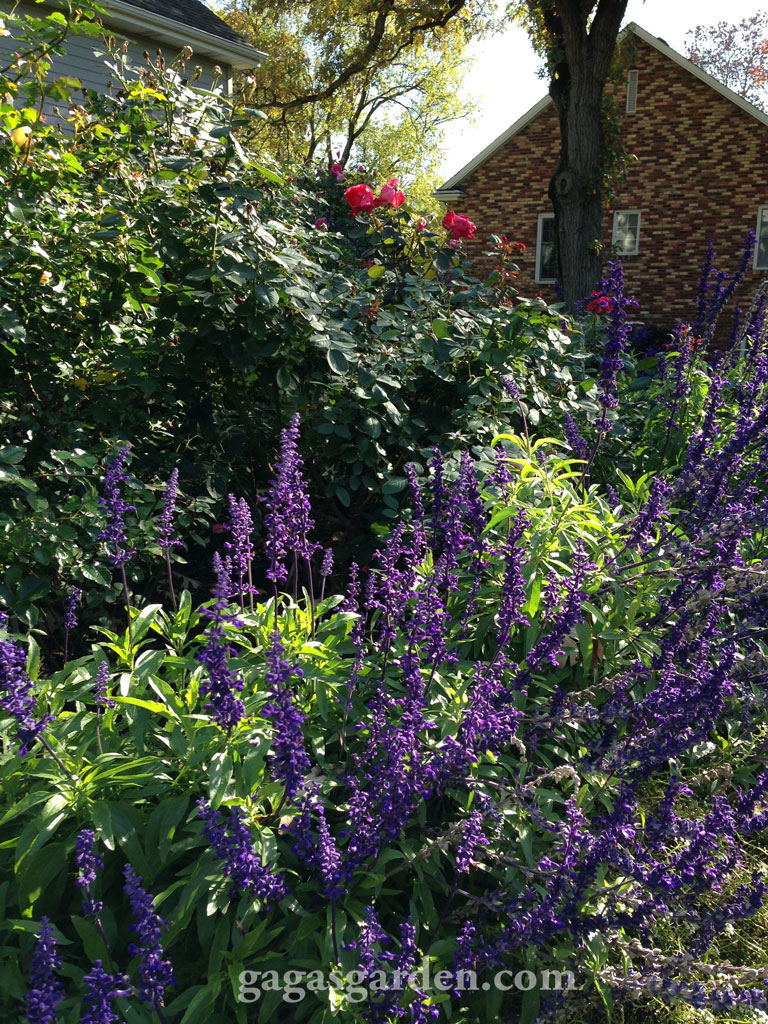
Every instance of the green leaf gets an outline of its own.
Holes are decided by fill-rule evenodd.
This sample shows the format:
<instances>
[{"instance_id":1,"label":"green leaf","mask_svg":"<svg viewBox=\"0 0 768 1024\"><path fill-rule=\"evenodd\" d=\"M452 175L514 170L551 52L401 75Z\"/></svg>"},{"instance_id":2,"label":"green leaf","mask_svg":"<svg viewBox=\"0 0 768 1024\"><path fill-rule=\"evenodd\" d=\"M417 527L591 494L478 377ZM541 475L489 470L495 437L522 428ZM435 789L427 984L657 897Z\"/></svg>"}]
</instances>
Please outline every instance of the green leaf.
<instances>
[{"instance_id":1,"label":"green leaf","mask_svg":"<svg viewBox=\"0 0 768 1024\"><path fill-rule=\"evenodd\" d=\"M217 809L231 783L232 766L233 764L231 754L219 751L212 756L209 772L209 803L213 809Z\"/></svg>"},{"instance_id":2,"label":"green leaf","mask_svg":"<svg viewBox=\"0 0 768 1024\"><path fill-rule=\"evenodd\" d=\"M369 267L367 272L369 277L374 280L380 279L386 272L386 268L382 265L376 264L370 267Z\"/></svg>"},{"instance_id":3,"label":"green leaf","mask_svg":"<svg viewBox=\"0 0 768 1024\"><path fill-rule=\"evenodd\" d=\"M109 952L97 927L88 920L73 914L70 918L83 944L84 951L91 961L100 960L104 962L109 962Z\"/></svg>"},{"instance_id":4,"label":"green leaf","mask_svg":"<svg viewBox=\"0 0 768 1024\"><path fill-rule=\"evenodd\" d=\"M132 631L134 646L145 634L163 606L159 604L151 604L142 609L133 621L132 626Z\"/></svg>"},{"instance_id":5,"label":"green leaf","mask_svg":"<svg viewBox=\"0 0 768 1024\"><path fill-rule=\"evenodd\" d=\"M27 824L20 837L15 850L15 869L17 873L27 857L45 845L68 815L68 800L61 794L55 793L46 803L40 814Z\"/></svg>"},{"instance_id":6,"label":"green leaf","mask_svg":"<svg viewBox=\"0 0 768 1024\"><path fill-rule=\"evenodd\" d=\"M332 370L338 374L342 374L346 372L348 368L348 363L346 357L342 351L338 349L330 348L327 353L327 360Z\"/></svg>"}]
</instances>

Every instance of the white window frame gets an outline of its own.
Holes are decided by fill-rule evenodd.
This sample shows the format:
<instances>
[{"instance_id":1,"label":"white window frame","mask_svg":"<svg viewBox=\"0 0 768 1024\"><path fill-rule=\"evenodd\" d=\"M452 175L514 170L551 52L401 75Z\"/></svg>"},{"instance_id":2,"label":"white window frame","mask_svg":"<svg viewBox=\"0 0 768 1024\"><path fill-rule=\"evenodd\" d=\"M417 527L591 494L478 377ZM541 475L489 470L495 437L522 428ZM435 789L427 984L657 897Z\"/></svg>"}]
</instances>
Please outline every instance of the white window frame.
<instances>
[{"instance_id":1,"label":"white window frame","mask_svg":"<svg viewBox=\"0 0 768 1024\"><path fill-rule=\"evenodd\" d=\"M626 256L637 255L639 252L639 243L641 224L641 210L616 210L614 213L612 239L612 244L617 255ZM617 248L618 227L618 219L620 215L637 215L637 231L635 239L635 247L632 249L621 249Z\"/></svg>"},{"instance_id":2,"label":"white window frame","mask_svg":"<svg viewBox=\"0 0 768 1024\"><path fill-rule=\"evenodd\" d=\"M557 281L556 277L548 278L543 278L541 275L542 235L543 223L546 219L554 221L554 213L539 213L537 223L536 253L535 276L535 283L540 284L553 284Z\"/></svg>"},{"instance_id":3,"label":"white window frame","mask_svg":"<svg viewBox=\"0 0 768 1024\"><path fill-rule=\"evenodd\" d=\"M753 261L753 269L758 270L768 270L768 244L766 247L766 260L763 264L759 264L760 244L761 231L768 233L768 205L763 205L758 208L756 226L756 239L754 256Z\"/></svg>"}]
</instances>

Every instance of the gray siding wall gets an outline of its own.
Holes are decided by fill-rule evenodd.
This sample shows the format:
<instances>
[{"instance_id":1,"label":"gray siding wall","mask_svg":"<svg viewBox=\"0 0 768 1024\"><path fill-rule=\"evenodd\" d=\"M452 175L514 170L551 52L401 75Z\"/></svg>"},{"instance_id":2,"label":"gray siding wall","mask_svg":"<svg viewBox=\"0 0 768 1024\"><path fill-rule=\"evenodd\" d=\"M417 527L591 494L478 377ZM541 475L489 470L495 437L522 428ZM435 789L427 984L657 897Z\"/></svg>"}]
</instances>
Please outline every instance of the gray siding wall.
<instances>
[{"instance_id":1,"label":"gray siding wall","mask_svg":"<svg viewBox=\"0 0 768 1024\"><path fill-rule=\"evenodd\" d=\"M66 40L64 46L66 53L54 59L49 77L65 76L79 79L85 88L105 92L112 83L114 88L120 87L115 75L106 65L113 62L107 55L96 57L94 51L104 53L106 48L102 39L97 36L86 36L71 34ZM159 48L168 64L175 60L184 44L184 27L179 25L179 43L175 48L141 33L141 12L137 9L137 29L129 43L126 58L128 64L141 68L146 66L143 54L146 50L154 63ZM210 89L213 81L213 69L216 62L209 58L195 54L186 64L186 73L191 81L196 66L202 66L202 73L194 84L203 89ZM0 37L0 56L3 66L7 63L6 58L19 48L11 36ZM232 75L229 65L219 63L223 73L216 84L226 92L231 88ZM35 17L41 17L41 8L36 4L21 3L16 12L20 14L31 14ZM116 38L118 46L125 35L109 28L105 21L106 29ZM6 5L0 0L0 18Z\"/></svg>"}]
</instances>

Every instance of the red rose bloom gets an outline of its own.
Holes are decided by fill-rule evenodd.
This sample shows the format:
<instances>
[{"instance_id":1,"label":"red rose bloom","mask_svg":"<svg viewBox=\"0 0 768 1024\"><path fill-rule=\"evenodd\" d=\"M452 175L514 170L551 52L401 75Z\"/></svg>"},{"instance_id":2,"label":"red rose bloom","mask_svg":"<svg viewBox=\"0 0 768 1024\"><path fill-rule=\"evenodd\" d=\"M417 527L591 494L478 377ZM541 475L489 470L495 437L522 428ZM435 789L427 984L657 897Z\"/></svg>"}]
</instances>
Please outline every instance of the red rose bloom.
<instances>
[{"instance_id":1,"label":"red rose bloom","mask_svg":"<svg viewBox=\"0 0 768 1024\"><path fill-rule=\"evenodd\" d=\"M379 197L375 200L374 204L376 207L389 205L395 208L400 206L404 202L405 198L403 191L397 191L397 186L398 182L397 178L392 178L386 185L382 186Z\"/></svg>"},{"instance_id":2,"label":"red rose bloom","mask_svg":"<svg viewBox=\"0 0 768 1024\"><path fill-rule=\"evenodd\" d=\"M374 208L374 195L372 189L367 184L359 184L350 187L345 190L345 197L350 209L351 214L354 218L360 213L368 213Z\"/></svg>"},{"instance_id":3,"label":"red rose bloom","mask_svg":"<svg viewBox=\"0 0 768 1024\"><path fill-rule=\"evenodd\" d=\"M442 222L443 227L450 232L451 240L454 241L464 238L473 239L476 225L464 216L458 215L452 210L447 212Z\"/></svg>"}]
</instances>

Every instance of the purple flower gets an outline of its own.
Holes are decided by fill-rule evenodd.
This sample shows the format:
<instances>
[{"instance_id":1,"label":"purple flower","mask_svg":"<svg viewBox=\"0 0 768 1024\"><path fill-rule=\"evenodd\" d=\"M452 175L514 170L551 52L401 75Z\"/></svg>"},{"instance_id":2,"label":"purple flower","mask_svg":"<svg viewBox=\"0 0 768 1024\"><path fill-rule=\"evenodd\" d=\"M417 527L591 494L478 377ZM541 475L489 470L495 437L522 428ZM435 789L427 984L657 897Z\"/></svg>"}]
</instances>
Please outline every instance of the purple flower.
<instances>
[{"instance_id":1,"label":"purple flower","mask_svg":"<svg viewBox=\"0 0 768 1024\"><path fill-rule=\"evenodd\" d=\"M333 568L333 549L329 547L325 550L319 574L323 577L327 577L330 576Z\"/></svg>"},{"instance_id":2,"label":"purple flower","mask_svg":"<svg viewBox=\"0 0 768 1024\"><path fill-rule=\"evenodd\" d=\"M453 973L459 982L463 982L466 977L464 972L475 972L477 968L477 957L473 949L473 941L476 934L476 926L468 919L462 926L457 937L457 947L454 954L453 967ZM462 994L460 990L454 990L453 994L455 998L460 998Z\"/></svg>"},{"instance_id":3,"label":"purple flower","mask_svg":"<svg viewBox=\"0 0 768 1024\"><path fill-rule=\"evenodd\" d=\"M623 353L626 349L632 326L627 322L627 308L637 304L635 300L624 295L623 269L620 261L607 264L607 275L598 286L599 292L611 296L613 304L609 312L606 343L604 348L599 387L599 402L603 407L602 430L609 430L610 426L605 419L605 413L618 405L617 375L623 370Z\"/></svg>"},{"instance_id":4,"label":"purple flower","mask_svg":"<svg viewBox=\"0 0 768 1024\"><path fill-rule=\"evenodd\" d=\"M271 759L273 776L285 785L285 797L290 800L304 787L304 775L310 770L310 762L305 748L302 727L305 716L294 704L292 691L286 682L292 677L303 678L303 672L298 666L292 665L283 657L285 652L279 635L276 631L272 636L272 641L265 681L270 688L270 700L261 711L261 716L273 722L273 734Z\"/></svg>"},{"instance_id":5,"label":"purple flower","mask_svg":"<svg viewBox=\"0 0 768 1024\"><path fill-rule=\"evenodd\" d=\"M75 586L71 586L68 591L64 603L65 613L62 619L62 625L65 630L69 631L77 628L76 610L77 604L82 595L82 590Z\"/></svg>"},{"instance_id":6,"label":"purple flower","mask_svg":"<svg viewBox=\"0 0 768 1024\"><path fill-rule=\"evenodd\" d=\"M200 817L204 823L204 831L216 855L223 863L224 874L233 882L232 898L247 895L269 902L281 899L287 892L281 875L275 875L254 851L253 839L241 808L234 807L228 821L224 822L219 811L213 809L202 797L197 802Z\"/></svg>"},{"instance_id":7,"label":"purple flower","mask_svg":"<svg viewBox=\"0 0 768 1024\"><path fill-rule=\"evenodd\" d=\"M631 525L626 541L627 546L639 545L642 550L647 550L650 546L653 534L653 530L666 511L667 500L671 487L662 477L655 477L651 485L648 499Z\"/></svg>"},{"instance_id":8,"label":"purple flower","mask_svg":"<svg viewBox=\"0 0 768 1024\"><path fill-rule=\"evenodd\" d=\"M229 526L232 533L232 542L225 542L225 549L232 552L232 572L237 576L241 603L243 608L243 595L247 593L252 594L256 592L250 581L251 577L251 566L254 550L251 538L253 527L251 511L248 504L244 498L237 499L233 494L228 494L229 510ZM246 578L249 582L245 583Z\"/></svg>"},{"instance_id":9,"label":"purple flower","mask_svg":"<svg viewBox=\"0 0 768 1024\"><path fill-rule=\"evenodd\" d=\"M103 540L108 548L113 548L109 553L110 564L117 567L125 564L135 552L135 549L126 549L127 538L124 519L126 511L135 511L135 507L127 505L123 500L120 488L121 483L128 482L130 478L124 473L124 464L131 448L128 443L120 449L115 457L108 463L104 481L104 496L99 498L99 503L107 512L107 525L98 535L98 539Z\"/></svg>"},{"instance_id":10,"label":"purple flower","mask_svg":"<svg viewBox=\"0 0 768 1024\"><path fill-rule=\"evenodd\" d=\"M48 917L42 917L39 935L31 961L29 975L31 987L25 998L26 1007L25 1014L28 1024L56 1024L57 1020L56 1007L62 1002L64 995L64 988L53 972L61 967L61 962L56 950L56 941Z\"/></svg>"},{"instance_id":11,"label":"purple flower","mask_svg":"<svg viewBox=\"0 0 768 1024\"><path fill-rule=\"evenodd\" d=\"M85 829L78 834L75 850L75 856L78 874L75 880L77 886L84 890L86 898L83 903L83 912L87 915L97 916L103 908L103 904L92 899L91 886L96 880L98 870L104 867L103 860L94 853L95 834L93 830Z\"/></svg>"},{"instance_id":12,"label":"purple flower","mask_svg":"<svg viewBox=\"0 0 768 1024\"><path fill-rule=\"evenodd\" d=\"M16 738L20 741L19 755L24 757L48 723L53 720L53 715L46 715L37 722L34 717L33 712L36 702L32 695L33 685L26 671L26 657L22 648L11 640L0 640L0 708L17 720ZM0 612L0 629L6 629L8 619L5 613Z\"/></svg>"},{"instance_id":13,"label":"purple flower","mask_svg":"<svg viewBox=\"0 0 768 1024\"><path fill-rule=\"evenodd\" d=\"M139 978L139 997L153 1010L159 1010L164 1006L163 997L165 987L174 983L172 967L170 961L164 958L161 943L162 934L167 925L155 911L153 899L141 886L142 877L136 875L131 864L126 864L124 870L125 883L124 890L129 898L135 923L132 928L139 936L139 942L128 946L129 955L138 955L140 959L138 970Z\"/></svg>"},{"instance_id":14,"label":"purple flower","mask_svg":"<svg viewBox=\"0 0 768 1024\"><path fill-rule=\"evenodd\" d=\"M173 520L177 498L179 469L174 468L168 480L162 502L162 511L157 522L157 531L158 543L163 550L168 551L174 546L181 546L181 540L172 537L173 529Z\"/></svg>"},{"instance_id":15,"label":"purple flower","mask_svg":"<svg viewBox=\"0 0 768 1024\"><path fill-rule=\"evenodd\" d=\"M109 667L107 661L102 661L99 665L94 685L94 694L95 702L98 707L104 707L115 708L115 701L105 695L109 679Z\"/></svg>"},{"instance_id":16,"label":"purple flower","mask_svg":"<svg viewBox=\"0 0 768 1024\"><path fill-rule=\"evenodd\" d=\"M329 900L337 899L347 891L342 884L341 857L331 834L322 804L317 799L313 792L305 798L301 813L291 824L290 831L297 837L293 849L294 854L305 863L308 868L317 872L320 878L324 897ZM312 830L312 822L313 814L317 821L316 834Z\"/></svg>"},{"instance_id":17,"label":"purple flower","mask_svg":"<svg viewBox=\"0 0 768 1024\"><path fill-rule=\"evenodd\" d=\"M588 456L587 445L580 433L576 423L567 411L564 415L564 423L566 436L572 452L578 459L587 460Z\"/></svg>"},{"instance_id":18,"label":"purple flower","mask_svg":"<svg viewBox=\"0 0 768 1024\"><path fill-rule=\"evenodd\" d=\"M245 715L245 705L234 695L244 689L244 683L241 675L233 675L228 662L229 656L236 653L234 648L227 642L224 630L224 622L238 623L236 619L225 611L229 604L230 578L228 560L223 560L216 552L213 559L217 580L213 593L216 600L210 609L204 609L204 613L212 620L204 635L207 641L205 646L195 657L205 667L206 675L200 686L200 695L211 697L205 706L221 727L229 734Z\"/></svg>"},{"instance_id":19,"label":"purple flower","mask_svg":"<svg viewBox=\"0 0 768 1024\"><path fill-rule=\"evenodd\" d=\"M84 976L86 990L83 999L84 1014L80 1018L79 1024L115 1024L120 1018L113 1012L112 1005L115 999L132 995L133 990L128 979L122 974L111 975L103 969L101 959L95 961L90 972Z\"/></svg>"},{"instance_id":20,"label":"purple flower","mask_svg":"<svg viewBox=\"0 0 768 1024\"><path fill-rule=\"evenodd\" d=\"M504 552L505 564L504 579L501 592L497 622L497 635L499 646L504 647L511 634L514 624L529 625L528 619L521 613L525 602L525 579L522 572L523 552L520 543L524 535L525 529L531 524L521 510L511 522Z\"/></svg>"},{"instance_id":21,"label":"purple flower","mask_svg":"<svg viewBox=\"0 0 768 1024\"><path fill-rule=\"evenodd\" d=\"M479 811L474 811L464 823L461 839L456 850L455 866L458 873L462 873L469 870L474 852L478 845L488 845L488 841L483 832L483 814Z\"/></svg>"},{"instance_id":22,"label":"purple flower","mask_svg":"<svg viewBox=\"0 0 768 1024\"><path fill-rule=\"evenodd\" d=\"M277 463L277 473L272 482L266 499L267 511L264 521L267 534L266 549L270 564L266 576L276 583L287 581L288 575L284 560L290 550L309 560L318 546L307 539L314 525L310 515L311 509L303 476L303 461L298 450L299 428L299 415L295 414L289 427L281 431L280 452Z\"/></svg>"}]
</instances>

